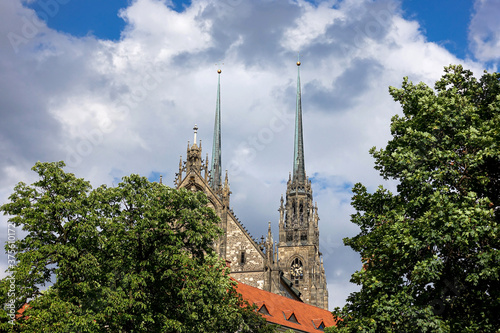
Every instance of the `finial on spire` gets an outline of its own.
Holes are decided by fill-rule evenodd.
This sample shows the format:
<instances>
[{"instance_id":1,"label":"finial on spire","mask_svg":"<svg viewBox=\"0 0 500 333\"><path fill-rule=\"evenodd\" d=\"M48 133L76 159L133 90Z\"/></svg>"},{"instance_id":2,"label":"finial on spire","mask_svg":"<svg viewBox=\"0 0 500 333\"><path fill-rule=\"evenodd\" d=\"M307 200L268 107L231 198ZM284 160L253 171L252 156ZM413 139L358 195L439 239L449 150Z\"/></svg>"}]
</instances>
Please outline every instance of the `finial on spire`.
<instances>
[{"instance_id":1,"label":"finial on spire","mask_svg":"<svg viewBox=\"0 0 500 333\"><path fill-rule=\"evenodd\" d=\"M196 144L197 140L197 134L198 128L196 124L195 124L193 129L194 131L194 144Z\"/></svg>"},{"instance_id":2,"label":"finial on spire","mask_svg":"<svg viewBox=\"0 0 500 333\"><path fill-rule=\"evenodd\" d=\"M209 168L209 156L207 152L206 155L206 156L204 168L204 178L206 182L208 182Z\"/></svg>"},{"instance_id":3,"label":"finial on spire","mask_svg":"<svg viewBox=\"0 0 500 333\"><path fill-rule=\"evenodd\" d=\"M183 163L182 155L180 156L179 169L178 176L177 185L180 185L182 179Z\"/></svg>"},{"instance_id":4,"label":"finial on spire","mask_svg":"<svg viewBox=\"0 0 500 333\"><path fill-rule=\"evenodd\" d=\"M271 223L269 220L268 225L268 232L266 240L270 245L270 247L272 247L273 241L272 233L271 228ZM271 251L272 249L270 248L269 250Z\"/></svg>"},{"instance_id":5,"label":"finial on spire","mask_svg":"<svg viewBox=\"0 0 500 333\"><path fill-rule=\"evenodd\" d=\"M218 74L221 74L222 71L220 65L217 71ZM224 65L223 61L221 64L220 62L215 64L217 67L220 63L222 67Z\"/></svg>"},{"instance_id":6,"label":"finial on spire","mask_svg":"<svg viewBox=\"0 0 500 333\"><path fill-rule=\"evenodd\" d=\"M230 188L229 187L228 175L228 171L226 170L225 174L224 187L226 189Z\"/></svg>"},{"instance_id":7,"label":"finial on spire","mask_svg":"<svg viewBox=\"0 0 500 333\"><path fill-rule=\"evenodd\" d=\"M300 54L298 51L298 53L297 64L296 62L297 66L299 66L301 65L300 58Z\"/></svg>"}]
</instances>

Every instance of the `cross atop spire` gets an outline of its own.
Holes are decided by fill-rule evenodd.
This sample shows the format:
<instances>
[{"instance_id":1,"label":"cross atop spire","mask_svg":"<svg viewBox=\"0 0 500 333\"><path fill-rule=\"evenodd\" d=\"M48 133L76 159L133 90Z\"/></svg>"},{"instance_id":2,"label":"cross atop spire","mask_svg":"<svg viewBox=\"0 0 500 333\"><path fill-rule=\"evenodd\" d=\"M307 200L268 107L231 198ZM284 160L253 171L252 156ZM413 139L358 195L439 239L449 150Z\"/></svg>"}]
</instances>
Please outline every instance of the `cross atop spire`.
<instances>
[{"instance_id":1,"label":"cross atop spire","mask_svg":"<svg viewBox=\"0 0 500 333\"><path fill-rule=\"evenodd\" d=\"M213 139L212 158L211 165L211 188L216 191L218 190L221 184L221 173L222 169L221 164L221 116L220 93L220 77L221 71L220 69L217 71L218 75L218 82L217 91L216 106L215 119Z\"/></svg>"},{"instance_id":2,"label":"cross atop spire","mask_svg":"<svg viewBox=\"0 0 500 333\"><path fill-rule=\"evenodd\" d=\"M301 182L305 181L305 163L304 158L303 137L302 116L301 97L300 74L300 66L301 64L298 58L297 65L298 72L297 81L296 111L295 124L294 154L293 179L293 181L297 180L297 181Z\"/></svg>"}]
</instances>

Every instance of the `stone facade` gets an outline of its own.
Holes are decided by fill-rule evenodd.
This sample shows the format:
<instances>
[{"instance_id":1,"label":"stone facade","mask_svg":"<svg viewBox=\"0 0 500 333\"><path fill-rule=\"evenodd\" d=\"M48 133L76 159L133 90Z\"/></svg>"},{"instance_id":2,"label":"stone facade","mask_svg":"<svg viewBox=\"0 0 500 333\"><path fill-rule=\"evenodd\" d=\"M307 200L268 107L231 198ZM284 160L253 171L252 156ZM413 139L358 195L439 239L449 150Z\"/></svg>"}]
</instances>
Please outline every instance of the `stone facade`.
<instances>
[{"instance_id":1,"label":"stone facade","mask_svg":"<svg viewBox=\"0 0 500 333\"><path fill-rule=\"evenodd\" d=\"M250 235L229 207L230 191L227 175L224 183L220 186L218 191L214 191L210 185L210 179L208 167L208 157L204 161L201 157L201 142L198 144L188 145L187 160L180 162L176 180L176 187L188 189L194 191L203 191L209 199L209 206L215 210L220 219L220 226L224 232L222 236L215 244L216 249L220 256L231 264L231 275L236 279L249 285L272 292L279 288L272 288L273 285L279 286L279 274L277 282L271 283L269 273L275 266L273 260L269 263L267 252L272 253L272 247L257 243Z\"/></svg>"}]
</instances>

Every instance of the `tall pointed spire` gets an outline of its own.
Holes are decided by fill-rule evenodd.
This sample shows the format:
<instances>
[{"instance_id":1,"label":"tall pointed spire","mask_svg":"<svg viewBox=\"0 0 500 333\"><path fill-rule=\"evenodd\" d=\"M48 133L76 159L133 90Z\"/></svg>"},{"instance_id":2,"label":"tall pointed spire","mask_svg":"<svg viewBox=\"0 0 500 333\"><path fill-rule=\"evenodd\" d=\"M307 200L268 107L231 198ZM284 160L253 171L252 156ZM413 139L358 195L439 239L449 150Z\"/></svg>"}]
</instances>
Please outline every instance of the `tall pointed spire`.
<instances>
[{"instance_id":1,"label":"tall pointed spire","mask_svg":"<svg viewBox=\"0 0 500 333\"><path fill-rule=\"evenodd\" d=\"M218 190L221 184L221 126L220 86L220 77L221 71L219 68L218 73L218 83L217 90L216 109L214 129L213 140L212 156L211 167L211 177L212 175L211 184L211 188L216 191Z\"/></svg>"},{"instance_id":2,"label":"tall pointed spire","mask_svg":"<svg viewBox=\"0 0 500 333\"><path fill-rule=\"evenodd\" d=\"M297 80L297 85L296 108L295 128L294 151L293 181L297 181L301 182L305 181L305 167L304 154L303 139L302 116L301 97L300 74L300 62L298 59L297 64L298 73Z\"/></svg>"},{"instance_id":3,"label":"tall pointed spire","mask_svg":"<svg viewBox=\"0 0 500 333\"><path fill-rule=\"evenodd\" d=\"M305 167L301 96L300 71L301 62L297 60L297 85L294 148L294 155L293 170L290 175L287 183L286 198L286 204L281 197L280 206L278 210L280 215L279 224L279 242L277 246L278 259L280 268L284 277L293 281L293 285L296 290L300 291L302 300L306 303L326 309L328 308L328 294L324 270L320 269L319 232L317 207L313 203L312 182L306 178Z\"/></svg>"}]
</instances>

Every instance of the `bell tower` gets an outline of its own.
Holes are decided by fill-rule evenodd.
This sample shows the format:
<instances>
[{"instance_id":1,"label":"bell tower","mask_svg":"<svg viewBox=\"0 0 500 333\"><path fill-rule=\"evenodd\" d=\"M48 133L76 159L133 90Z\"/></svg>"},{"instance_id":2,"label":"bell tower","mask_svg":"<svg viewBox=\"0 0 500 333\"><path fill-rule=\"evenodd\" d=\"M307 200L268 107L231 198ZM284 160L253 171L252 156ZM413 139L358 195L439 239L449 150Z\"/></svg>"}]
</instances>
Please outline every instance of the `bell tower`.
<instances>
[{"instance_id":1,"label":"bell tower","mask_svg":"<svg viewBox=\"0 0 500 333\"><path fill-rule=\"evenodd\" d=\"M313 195L310 180L306 177L304 153L300 77L300 60L298 62L296 106L293 168L288 180L285 200L281 196L279 227L279 240L278 247L279 267L285 278L289 279L294 288L300 291L302 300L306 303L323 308L328 310L328 294L325 274L319 246L318 211L317 205L313 203Z\"/></svg>"}]
</instances>

